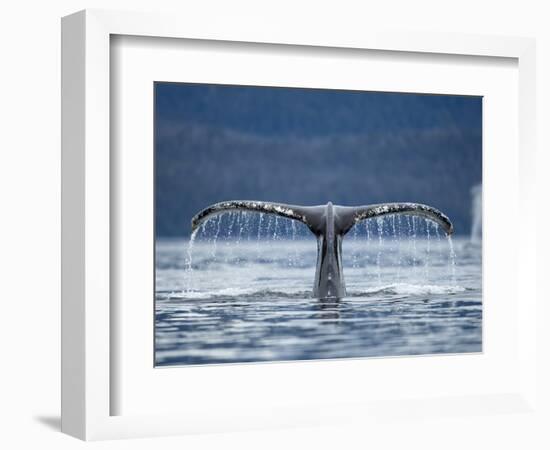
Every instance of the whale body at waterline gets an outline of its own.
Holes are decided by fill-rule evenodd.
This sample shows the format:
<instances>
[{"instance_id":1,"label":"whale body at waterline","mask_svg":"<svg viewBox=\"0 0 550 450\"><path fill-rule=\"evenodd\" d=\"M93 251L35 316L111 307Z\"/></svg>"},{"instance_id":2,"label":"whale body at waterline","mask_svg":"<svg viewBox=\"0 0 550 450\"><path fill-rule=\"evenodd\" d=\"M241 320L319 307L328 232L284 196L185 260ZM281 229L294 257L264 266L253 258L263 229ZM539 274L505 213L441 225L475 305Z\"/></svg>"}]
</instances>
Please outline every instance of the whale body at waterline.
<instances>
[{"instance_id":1,"label":"whale body at waterline","mask_svg":"<svg viewBox=\"0 0 550 450\"><path fill-rule=\"evenodd\" d=\"M443 228L447 235L453 234L453 226L448 217L433 207L416 203L393 203L377 204L353 207L334 205L329 201L326 205L312 206L303 206L259 201L235 200L217 203L202 210L192 218L191 224L193 233L206 220L215 215L230 211L252 211L276 215L304 223L316 237L318 246L316 271L313 289L313 296L317 298L343 298L346 294L344 276L342 264L342 239L355 224L363 220L393 214L406 214L420 216L433 221Z\"/></svg>"}]
</instances>

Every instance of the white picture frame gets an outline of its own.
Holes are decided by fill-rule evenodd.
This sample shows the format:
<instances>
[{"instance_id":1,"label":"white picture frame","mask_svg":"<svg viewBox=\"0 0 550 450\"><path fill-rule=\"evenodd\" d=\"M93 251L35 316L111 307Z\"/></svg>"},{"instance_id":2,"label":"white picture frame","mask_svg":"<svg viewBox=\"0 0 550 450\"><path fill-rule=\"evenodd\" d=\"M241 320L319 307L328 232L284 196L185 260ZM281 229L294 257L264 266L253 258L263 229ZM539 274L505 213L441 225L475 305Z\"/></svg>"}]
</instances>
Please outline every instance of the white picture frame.
<instances>
[{"instance_id":1,"label":"white picture frame","mask_svg":"<svg viewBox=\"0 0 550 450\"><path fill-rule=\"evenodd\" d=\"M533 179L535 150L534 134L535 114L535 45L533 39L449 34L427 34L353 30L334 34L311 26L306 29L280 29L256 22L235 30L229 23L204 24L188 18L165 15L92 10L80 12L64 18L62 24L62 124L62 228L62 431L85 440L154 436L202 432L316 424L337 420L352 421L376 420L378 416L393 417L396 401L400 405L398 415L405 416L436 405L440 414L462 414L495 413L504 408L520 412L535 409L536 387L536 304L534 259L537 236L526 232L519 235L516 255L518 283L523 295L517 305L517 351L520 364L512 389L457 398L425 395L419 399L401 394L395 398L333 403L329 411L312 404L291 407L283 404L274 406L268 415L251 411L234 414L233 405L220 405L219 411L194 413L190 411L164 413L112 414L114 390L121 388L113 381L111 367L119 356L112 348L112 338L117 332L110 301L116 281L111 279L112 235L111 188L118 174L112 172L110 150L112 143L110 109L113 101L111 88L111 37L117 35L247 43L296 45L302 48L329 48L336 52L348 49L361 49L385 52L406 52L413 58L440 54L479 57L497 57L517 60L519 88L518 106L519 164L519 181L513 186L520 201L517 207L525 226L535 226L536 214ZM262 376L277 370L280 364L247 367ZM309 365L304 369L312 375L319 367ZM352 362L341 369L352 369L360 363Z\"/></svg>"}]
</instances>

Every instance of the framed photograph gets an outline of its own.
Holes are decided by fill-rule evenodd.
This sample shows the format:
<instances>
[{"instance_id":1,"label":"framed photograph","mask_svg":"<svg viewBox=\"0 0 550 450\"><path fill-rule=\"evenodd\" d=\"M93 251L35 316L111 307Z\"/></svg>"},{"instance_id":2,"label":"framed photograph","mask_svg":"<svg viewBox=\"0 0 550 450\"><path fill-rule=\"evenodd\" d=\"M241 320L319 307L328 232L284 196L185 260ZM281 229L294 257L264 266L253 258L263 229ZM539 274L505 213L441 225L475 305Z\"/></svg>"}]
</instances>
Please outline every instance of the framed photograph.
<instances>
[{"instance_id":1,"label":"framed photograph","mask_svg":"<svg viewBox=\"0 0 550 450\"><path fill-rule=\"evenodd\" d=\"M531 258L537 243L533 234L517 232L535 226L534 197L530 197L534 152L534 41L525 38L384 32L338 32L248 27L210 29L190 19L151 14L83 11L62 19L63 74L62 431L85 440L386 420L419 415L468 415L532 411L535 397L536 293Z\"/></svg>"},{"instance_id":2,"label":"framed photograph","mask_svg":"<svg viewBox=\"0 0 550 450\"><path fill-rule=\"evenodd\" d=\"M482 96L355 91L348 90L157 82L154 87L155 129L155 365L159 367L199 364L285 361L380 356L481 352L482 348L482 188ZM384 202L388 199L406 199L400 202ZM446 211L453 220L432 205Z\"/></svg>"}]
</instances>

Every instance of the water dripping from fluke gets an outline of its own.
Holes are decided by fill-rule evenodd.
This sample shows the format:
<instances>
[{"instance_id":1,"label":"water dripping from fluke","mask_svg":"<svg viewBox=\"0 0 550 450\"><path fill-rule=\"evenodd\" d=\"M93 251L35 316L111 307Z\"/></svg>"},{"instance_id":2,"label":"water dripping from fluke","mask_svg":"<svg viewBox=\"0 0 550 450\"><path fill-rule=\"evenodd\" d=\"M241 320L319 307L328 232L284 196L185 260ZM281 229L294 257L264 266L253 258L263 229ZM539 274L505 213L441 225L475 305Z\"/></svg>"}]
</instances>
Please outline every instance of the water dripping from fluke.
<instances>
[{"instance_id":1,"label":"water dripping from fluke","mask_svg":"<svg viewBox=\"0 0 550 450\"><path fill-rule=\"evenodd\" d=\"M382 241L383 227L383 217L377 217L376 221L377 225L378 241L378 250L376 258L376 269L377 273L378 285L381 285L381 260L383 240Z\"/></svg>"},{"instance_id":2,"label":"water dripping from fluke","mask_svg":"<svg viewBox=\"0 0 550 450\"><path fill-rule=\"evenodd\" d=\"M453 241L451 235L448 235L447 237L449 248L449 262L451 281L453 286L456 286L457 282L456 281L456 254L454 248Z\"/></svg>"},{"instance_id":3,"label":"water dripping from fluke","mask_svg":"<svg viewBox=\"0 0 550 450\"><path fill-rule=\"evenodd\" d=\"M192 261L193 249L194 243L198 233L199 229L195 229L191 234L188 245L187 250L187 255L185 269L187 276L187 283L186 292L190 292L193 288L192 284L193 278L193 265Z\"/></svg>"},{"instance_id":4,"label":"water dripping from fluke","mask_svg":"<svg viewBox=\"0 0 550 450\"><path fill-rule=\"evenodd\" d=\"M376 259L378 285L382 283L381 265L384 248L383 242L385 216L393 216L391 229L387 224L385 228L393 232L393 238L396 242L398 233L395 222L395 215L413 216L411 220L407 220L412 241L413 265L417 265L417 250L416 240L418 229L416 221L418 217L432 221L442 228L449 237L451 248L451 265L454 279L455 254L450 237L453 227L448 217L433 207L415 203L392 203L350 207L329 204L316 206L304 206L255 201L229 201L210 205L192 218L192 233L188 245L186 270L189 280L189 290L192 285L192 255L194 242L197 236L197 231L211 219L218 216L213 241L216 247L222 222L221 215L229 214L229 220L225 242L225 259L228 263L230 259L229 242L236 233L237 245L241 245L243 233L250 234L248 218L243 218L241 214L259 213L258 229L256 235L256 248L258 256L262 233L263 217L267 214L266 236L274 247L279 244L284 233L289 234L288 226L280 227L279 217L292 220L293 224L291 228L292 239L296 238L295 222L302 222L317 239L318 246L317 261L312 295L317 298L341 298L346 296L342 255L342 243L345 236L354 226L362 221L366 221L367 240L370 240L369 219L376 219L378 235L378 251ZM287 265L292 266L296 265L289 256ZM401 264L400 249L396 249L399 256L399 264ZM234 226L238 230L234 234Z\"/></svg>"}]
</instances>

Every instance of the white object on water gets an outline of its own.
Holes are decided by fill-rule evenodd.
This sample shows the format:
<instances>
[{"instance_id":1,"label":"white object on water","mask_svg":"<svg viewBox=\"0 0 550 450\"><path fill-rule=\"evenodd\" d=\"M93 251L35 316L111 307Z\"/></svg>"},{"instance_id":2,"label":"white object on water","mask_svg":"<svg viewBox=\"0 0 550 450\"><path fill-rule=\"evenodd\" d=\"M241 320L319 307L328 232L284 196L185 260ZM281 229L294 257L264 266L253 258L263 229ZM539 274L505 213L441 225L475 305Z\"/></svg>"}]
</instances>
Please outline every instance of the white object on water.
<instances>
[{"instance_id":1,"label":"white object on water","mask_svg":"<svg viewBox=\"0 0 550 450\"><path fill-rule=\"evenodd\" d=\"M471 209L472 218L470 240L471 242L476 243L480 242L482 237L482 185L478 184L471 188L472 204L472 211Z\"/></svg>"}]
</instances>

